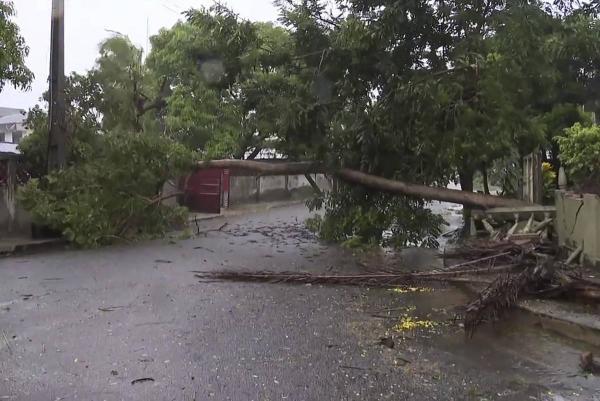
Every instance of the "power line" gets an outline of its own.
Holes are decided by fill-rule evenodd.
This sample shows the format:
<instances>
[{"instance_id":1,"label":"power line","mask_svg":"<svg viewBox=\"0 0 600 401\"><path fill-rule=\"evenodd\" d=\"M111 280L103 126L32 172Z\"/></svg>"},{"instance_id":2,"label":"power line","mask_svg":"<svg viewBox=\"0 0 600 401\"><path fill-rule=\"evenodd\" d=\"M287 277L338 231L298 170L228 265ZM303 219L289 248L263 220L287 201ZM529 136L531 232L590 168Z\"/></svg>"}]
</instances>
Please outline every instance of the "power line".
<instances>
[{"instance_id":1,"label":"power line","mask_svg":"<svg viewBox=\"0 0 600 401\"><path fill-rule=\"evenodd\" d=\"M153 0L146 0L147 3L155 5L159 5L172 13L177 15L181 15L182 11L176 9L173 7L178 7L176 6L178 5L169 3L167 0L157 0L159 1Z\"/></svg>"},{"instance_id":2,"label":"power line","mask_svg":"<svg viewBox=\"0 0 600 401\"><path fill-rule=\"evenodd\" d=\"M181 14L182 13L172 8L166 4L165 3L161 3L161 6L170 11L178 15L179 15Z\"/></svg>"}]
</instances>

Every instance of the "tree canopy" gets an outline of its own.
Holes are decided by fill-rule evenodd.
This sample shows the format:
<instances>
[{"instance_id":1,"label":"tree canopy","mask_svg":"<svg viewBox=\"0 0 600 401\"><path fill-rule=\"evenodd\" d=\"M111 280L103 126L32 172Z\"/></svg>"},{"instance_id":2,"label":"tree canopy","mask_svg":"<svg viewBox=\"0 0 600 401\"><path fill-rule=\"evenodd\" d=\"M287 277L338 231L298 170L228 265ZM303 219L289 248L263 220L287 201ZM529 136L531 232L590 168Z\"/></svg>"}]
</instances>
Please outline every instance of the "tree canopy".
<instances>
[{"instance_id":1,"label":"tree canopy","mask_svg":"<svg viewBox=\"0 0 600 401\"><path fill-rule=\"evenodd\" d=\"M0 92L7 83L24 90L28 89L33 78L32 73L25 64L25 59L29 52L29 48L27 47L16 23L11 20L15 13L12 1L0 0Z\"/></svg>"},{"instance_id":2,"label":"tree canopy","mask_svg":"<svg viewBox=\"0 0 600 401\"><path fill-rule=\"evenodd\" d=\"M199 153L201 158L254 158L265 148L290 160L318 160L334 169L345 167L388 178L398 178L420 184L445 187L450 181L459 180L464 190L473 190L473 173L486 171L513 154L517 159L538 148L557 169L560 163L556 138L575 123L592 124L588 110L596 110L600 37L596 2L521 0L420 0L401 2L389 0L279 0L280 24L245 21L221 4L186 12L183 20L151 37L152 49L147 56L124 36L110 37L100 45L96 66L85 75L73 74L68 81L71 163L83 162L101 135L115 131L165 137ZM343 185L323 199L316 199L312 205L326 210L322 233L333 240L356 236L365 241L380 242L384 237L397 246L416 243L433 244L442 220L430 212L422 199L391 196L363 188ZM37 108L29 115L36 132L45 133L43 111ZM34 136L22 145L27 154L36 149Z\"/></svg>"}]
</instances>

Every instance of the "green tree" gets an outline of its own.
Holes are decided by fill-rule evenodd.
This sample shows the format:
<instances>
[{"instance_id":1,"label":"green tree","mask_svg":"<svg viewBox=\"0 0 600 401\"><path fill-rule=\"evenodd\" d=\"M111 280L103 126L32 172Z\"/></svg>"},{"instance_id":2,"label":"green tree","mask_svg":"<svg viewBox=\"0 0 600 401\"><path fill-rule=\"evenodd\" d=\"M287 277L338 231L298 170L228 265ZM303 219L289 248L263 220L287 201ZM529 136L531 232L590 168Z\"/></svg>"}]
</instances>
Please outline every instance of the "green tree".
<instances>
[{"instance_id":1,"label":"green tree","mask_svg":"<svg viewBox=\"0 0 600 401\"><path fill-rule=\"evenodd\" d=\"M299 140L294 147L291 140L300 136L309 137L316 133L314 116L319 115L319 107L306 106L317 101L314 83L308 71L298 75L304 61L295 55L297 49L289 31L269 23L251 23L241 19L229 9L217 5L207 9L202 9L189 12L186 20L152 38L153 49L147 61L148 68L157 79L166 79L173 91L166 100L165 133L195 149L203 149L206 157L218 155L237 158L254 157L264 148L274 148L291 157L312 157L315 143L310 146ZM320 113L324 122L327 114Z\"/></svg>"},{"instance_id":2,"label":"green tree","mask_svg":"<svg viewBox=\"0 0 600 401\"><path fill-rule=\"evenodd\" d=\"M20 34L18 26L10 19L15 15L13 1L0 0L0 93L7 82L11 84L16 88L29 89L34 74L25 66L25 59L29 53L29 49L26 45L24 40Z\"/></svg>"},{"instance_id":3,"label":"green tree","mask_svg":"<svg viewBox=\"0 0 600 401\"><path fill-rule=\"evenodd\" d=\"M163 234L175 224L182 224L186 215L184 209L165 206L159 193L165 181L190 171L196 156L182 145L160 136L136 132L110 133L101 136L93 154L85 160L62 171L53 173L40 179L31 179L19 192L20 199L24 206L32 215L35 222L61 232L66 238L78 246L91 247L107 244L117 241L151 237Z\"/></svg>"},{"instance_id":4,"label":"green tree","mask_svg":"<svg viewBox=\"0 0 600 401\"><path fill-rule=\"evenodd\" d=\"M100 45L100 54L96 61L96 65L89 74L91 79L97 84L102 94L97 103L97 107L102 116L102 123L103 129L109 131L115 129L141 131L155 131L159 129L157 117L157 113L165 107L165 98L170 90L166 81L153 79L149 74L143 60L143 50L132 44L127 36L117 35L103 41Z\"/></svg>"},{"instance_id":5,"label":"green tree","mask_svg":"<svg viewBox=\"0 0 600 401\"><path fill-rule=\"evenodd\" d=\"M551 126L549 113L557 110L556 105L584 104L587 85L595 79L596 71L594 67L597 23L589 14L561 3L558 8L542 2L449 0L440 2L420 1L409 2L352 0L336 2L339 14L329 12L324 2L316 0L302 1L279 1L284 22L291 32L297 54L306 54L296 76L303 82L327 81L331 90L330 98L337 102L326 109L327 124L313 125L312 138L297 134L287 139L290 146L325 150L326 159L331 165L357 168L378 175L444 187L457 173L464 190L473 190L473 173L515 151L522 156L540 146L549 146L548 133L560 131L562 123ZM342 235L354 235L350 225L334 223L341 216L379 215L391 209L375 205L373 193L343 187L339 196L352 201L339 202L334 199L327 202L326 217L335 219L330 226L342 230ZM376 223L386 219L370 219L379 228L369 235L377 240L387 224ZM438 220L424 218L421 223L435 232ZM303 99L303 109L323 106ZM400 221L411 232L416 227ZM320 120L313 115L312 122L316 124ZM390 198L389 206L398 201ZM351 213L358 207L361 213ZM564 124L573 123L566 118Z\"/></svg>"},{"instance_id":6,"label":"green tree","mask_svg":"<svg viewBox=\"0 0 600 401\"><path fill-rule=\"evenodd\" d=\"M151 77L156 81L164 81L171 91L165 100L164 132L168 135L192 148L205 151L209 142L214 143L215 138L224 138L223 144L230 142L228 138L241 136L242 115L238 103L235 85L240 74L246 68L244 58L254 39L252 24L239 21L237 17L227 9L217 5L209 9L204 9L188 12L187 21L178 23L170 29L164 29L151 39L153 49L146 62ZM226 153L221 156L228 156L235 150L219 146L210 146L214 149L220 148Z\"/></svg>"},{"instance_id":7,"label":"green tree","mask_svg":"<svg viewBox=\"0 0 600 401\"><path fill-rule=\"evenodd\" d=\"M74 73L67 77L65 87L67 110L66 115L68 140L67 145L68 164L77 165L95 154L98 143L98 138L102 131L102 116L99 110L102 94L100 87L93 79L93 74L82 75ZM38 178L45 175L47 166L48 128L48 115L46 110L37 106L29 110L25 126L32 132L24 137L18 147L23 155L24 167L31 177ZM48 102L48 92L42 97Z\"/></svg>"},{"instance_id":8,"label":"green tree","mask_svg":"<svg viewBox=\"0 0 600 401\"><path fill-rule=\"evenodd\" d=\"M441 187L458 178L464 190L473 191L473 173L504 163L504 170L511 170L519 160L506 161L508 154L517 159L541 146L552 161L557 162L557 146L553 138L575 122L588 120L580 105L595 108L600 31L593 7L573 7L570 1L458 0L400 2L393 0L337 0L334 11L323 0L279 0L282 26L245 21L223 5L188 11L186 19L152 37L152 51L147 58L124 36L111 37L102 43L95 68L73 83L71 104L73 119L96 139L113 131L142 132L150 137L176 141L207 159L221 157L252 158L266 147L291 160L320 160L331 168L348 167L376 175ZM325 237L338 240L354 237L366 242L433 245L442 223L420 199L389 196L365 189L341 185L334 193L313 203L326 207L321 232ZM80 158L83 165L93 159Z\"/></svg>"},{"instance_id":9,"label":"green tree","mask_svg":"<svg viewBox=\"0 0 600 401\"><path fill-rule=\"evenodd\" d=\"M581 191L600 194L600 126L594 125L586 127L578 123L566 130L562 136L557 136L556 139L560 147L561 152L560 157L566 167L569 177L577 186Z\"/></svg>"}]
</instances>

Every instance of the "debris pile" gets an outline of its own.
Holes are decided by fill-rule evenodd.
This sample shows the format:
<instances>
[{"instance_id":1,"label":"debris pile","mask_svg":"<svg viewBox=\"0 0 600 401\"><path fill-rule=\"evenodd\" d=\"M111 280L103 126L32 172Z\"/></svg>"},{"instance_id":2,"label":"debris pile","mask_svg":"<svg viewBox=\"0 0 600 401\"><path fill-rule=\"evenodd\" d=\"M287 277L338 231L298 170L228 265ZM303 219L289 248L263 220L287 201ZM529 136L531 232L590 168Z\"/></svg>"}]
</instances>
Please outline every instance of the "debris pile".
<instances>
[{"instance_id":1,"label":"debris pile","mask_svg":"<svg viewBox=\"0 0 600 401\"><path fill-rule=\"evenodd\" d=\"M518 220L508 228L488 219L483 220L490 238L471 240L444 255L444 267L428 271L408 272L383 267L366 268L365 272L357 274L314 274L306 272L245 271L233 270L207 271L195 271L195 276L205 282L227 280L253 282L296 284L345 285L353 286L410 288L426 282L461 283L471 285L478 293L470 303L465 306L462 318L467 336L471 336L482 322L498 319L513 307L520 299L529 297L542 298L570 298L592 303L600 302L600 281L585 277L581 270L571 264L573 258L561 258L558 248L551 240L551 218L547 217L537 222L532 214L529 220L520 224ZM457 263L447 266L446 260L458 259Z\"/></svg>"},{"instance_id":2,"label":"debris pile","mask_svg":"<svg viewBox=\"0 0 600 401\"><path fill-rule=\"evenodd\" d=\"M539 238L547 240L551 237L553 220L552 214L555 213L554 208L542 206L537 207L516 208L501 208L489 209L483 212L475 212L473 218L480 224L482 229L489 235L491 240L496 241L500 240L521 242ZM527 220L522 220L523 210L529 216Z\"/></svg>"}]
</instances>

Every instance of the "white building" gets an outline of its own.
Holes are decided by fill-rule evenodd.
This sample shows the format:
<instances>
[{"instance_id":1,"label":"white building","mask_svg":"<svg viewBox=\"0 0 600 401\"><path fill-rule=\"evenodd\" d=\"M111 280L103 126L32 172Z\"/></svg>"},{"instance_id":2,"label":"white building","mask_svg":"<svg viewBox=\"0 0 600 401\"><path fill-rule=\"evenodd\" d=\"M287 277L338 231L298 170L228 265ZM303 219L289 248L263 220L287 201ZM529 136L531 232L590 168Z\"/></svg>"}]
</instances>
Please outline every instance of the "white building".
<instances>
[{"instance_id":1,"label":"white building","mask_svg":"<svg viewBox=\"0 0 600 401\"><path fill-rule=\"evenodd\" d=\"M25 127L26 113L24 110L12 108L0 107L0 143L16 144L20 143L21 139L29 133Z\"/></svg>"}]
</instances>

